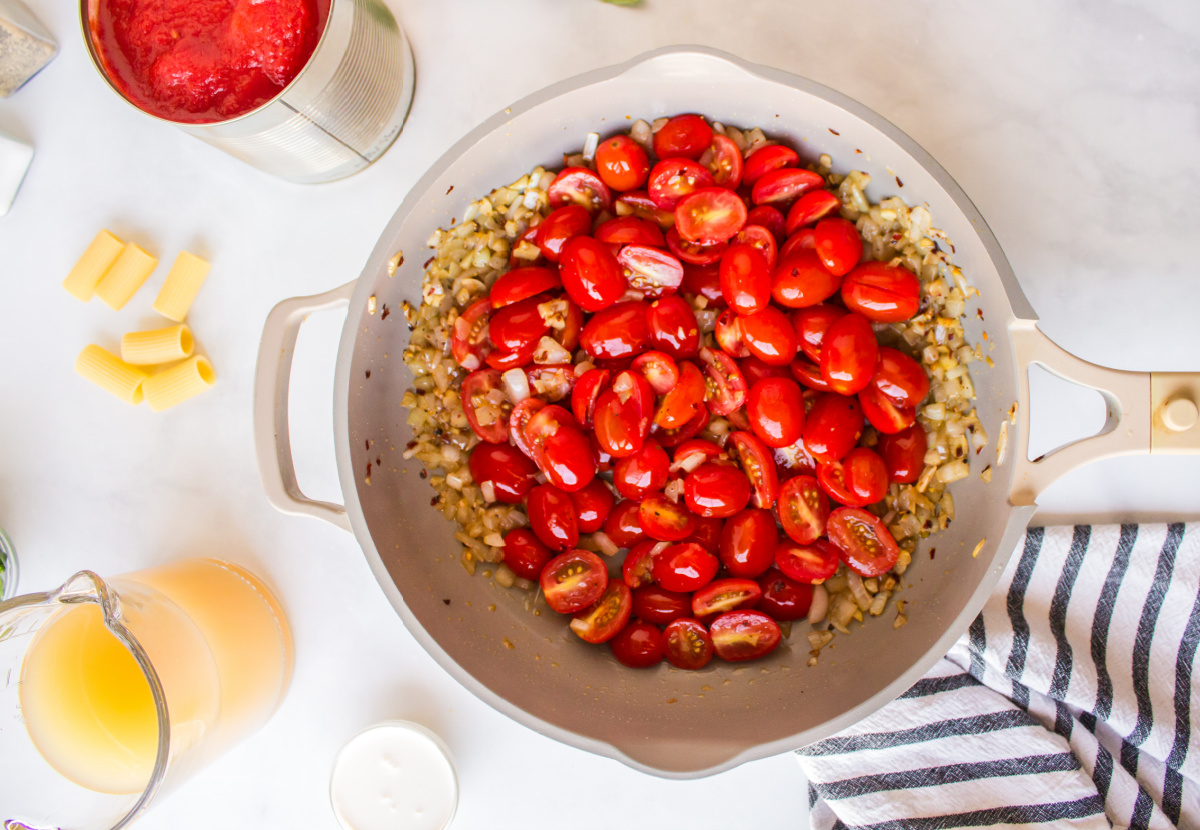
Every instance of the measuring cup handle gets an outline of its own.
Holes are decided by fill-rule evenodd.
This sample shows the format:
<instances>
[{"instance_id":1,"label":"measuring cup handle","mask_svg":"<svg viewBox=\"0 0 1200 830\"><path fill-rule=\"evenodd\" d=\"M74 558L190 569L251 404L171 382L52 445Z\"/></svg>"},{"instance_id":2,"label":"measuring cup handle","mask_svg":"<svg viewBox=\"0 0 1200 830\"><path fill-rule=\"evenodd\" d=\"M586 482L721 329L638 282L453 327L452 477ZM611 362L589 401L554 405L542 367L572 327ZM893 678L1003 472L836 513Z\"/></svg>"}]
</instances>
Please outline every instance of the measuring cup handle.
<instances>
[{"instance_id":1,"label":"measuring cup handle","mask_svg":"<svg viewBox=\"0 0 1200 830\"><path fill-rule=\"evenodd\" d=\"M283 300L272 309L265 322L258 355L254 387L254 441L260 475L268 501L282 513L310 516L324 520L349 532L353 530L344 505L312 499L304 495L297 482L290 442L288 395L295 346L301 324L310 313L348 306L357 281L351 282L322 294Z\"/></svg>"}]
</instances>

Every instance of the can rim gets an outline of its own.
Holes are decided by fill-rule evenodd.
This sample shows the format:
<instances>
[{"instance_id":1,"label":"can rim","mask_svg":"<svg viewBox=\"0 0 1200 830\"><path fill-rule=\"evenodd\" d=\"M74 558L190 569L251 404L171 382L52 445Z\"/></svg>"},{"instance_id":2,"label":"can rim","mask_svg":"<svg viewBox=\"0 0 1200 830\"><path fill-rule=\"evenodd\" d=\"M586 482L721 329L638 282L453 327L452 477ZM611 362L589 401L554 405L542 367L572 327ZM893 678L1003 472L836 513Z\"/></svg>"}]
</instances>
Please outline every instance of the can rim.
<instances>
[{"instance_id":1,"label":"can rim","mask_svg":"<svg viewBox=\"0 0 1200 830\"><path fill-rule=\"evenodd\" d=\"M4 529L0 527L0 600L9 599L16 595L19 578L19 566L15 547Z\"/></svg>"}]
</instances>

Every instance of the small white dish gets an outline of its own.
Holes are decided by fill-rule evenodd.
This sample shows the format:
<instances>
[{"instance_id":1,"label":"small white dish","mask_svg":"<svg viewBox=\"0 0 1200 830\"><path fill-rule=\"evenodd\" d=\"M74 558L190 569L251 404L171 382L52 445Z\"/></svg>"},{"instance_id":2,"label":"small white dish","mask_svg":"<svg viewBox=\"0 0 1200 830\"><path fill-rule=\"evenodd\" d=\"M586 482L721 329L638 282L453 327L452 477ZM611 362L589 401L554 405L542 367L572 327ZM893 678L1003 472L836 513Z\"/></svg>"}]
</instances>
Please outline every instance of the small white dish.
<instances>
[{"instance_id":1,"label":"small white dish","mask_svg":"<svg viewBox=\"0 0 1200 830\"><path fill-rule=\"evenodd\" d=\"M0 131L0 216L6 215L14 200L32 160L34 152L33 147Z\"/></svg>"}]
</instances>

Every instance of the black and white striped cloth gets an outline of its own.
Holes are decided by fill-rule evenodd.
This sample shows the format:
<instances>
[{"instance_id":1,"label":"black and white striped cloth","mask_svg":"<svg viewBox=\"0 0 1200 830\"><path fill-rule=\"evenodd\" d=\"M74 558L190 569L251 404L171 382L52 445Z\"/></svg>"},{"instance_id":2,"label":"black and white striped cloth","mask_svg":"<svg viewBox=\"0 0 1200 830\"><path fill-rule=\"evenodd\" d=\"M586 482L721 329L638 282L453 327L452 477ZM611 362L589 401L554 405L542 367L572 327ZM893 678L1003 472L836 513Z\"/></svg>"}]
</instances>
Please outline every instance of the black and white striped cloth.
<instances>
[{"instance_id":1,"label":"black and white striped cloth","mask_svg":"<svg viewBox=\"0 0 1200 830\"><path fill-rule=\"evenodd\" d=\"M1030 528L984 610L945 658L900 698L842 733L799 750L797 756L810 782L811 824L814 829L916 830L967 827L1200 828L1200 738L1191 728L1200 718L1195 667L1200 633L1200 526L1168 525Z\"/></svg>"}]
</instances>

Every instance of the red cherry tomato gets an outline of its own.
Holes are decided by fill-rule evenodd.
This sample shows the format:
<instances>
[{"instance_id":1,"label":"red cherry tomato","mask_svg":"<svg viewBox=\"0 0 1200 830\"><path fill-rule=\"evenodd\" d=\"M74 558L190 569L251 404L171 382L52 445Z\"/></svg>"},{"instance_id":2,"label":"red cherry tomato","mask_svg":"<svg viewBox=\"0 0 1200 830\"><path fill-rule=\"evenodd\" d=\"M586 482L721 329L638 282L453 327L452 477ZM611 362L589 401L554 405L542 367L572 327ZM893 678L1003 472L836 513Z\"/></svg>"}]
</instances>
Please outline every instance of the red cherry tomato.
<instances>
[{"instance_id":1,"label":"red cherry tomato","mask_svg":"<svg viewBox=\"0 0 1200 830\"><path fill-rule=\"evenodd\" d=\"M920 296L920 282L913 273L902 267L889 265L879 262L865 262L850 271L844 279L841 288L842 299L846 307L876 322L900 322L910 318L918 311Z\"/></svg>"},{"instance_id":2,"label":"red cherry tomato","mask_svg":"<svg viewBox=\"0 0 1200 830\"><path fill-rule=\"evenodd\" d=\"M787 235L791 235L801 228L816 222L841 208L841 202L837 195L828 190L821 189L809 191L798 198L789 211L786 218L784 229Z\"/></svg>"},{"instance_id":3,"label":"red cherry tomato","mask_svg":"<svg viewBox=\"0 0 1200 830\"><path fill-rule=\"evenodd\" d=\"M539 313L538 306L545 298L541 294L498 309L493 312L489 324L489 338L496 348L505 351L514 352L537 343L540 338L549 331L549 326Z\"/></svg>"},{"instance_id":4,"label":"red cherry tomato","mask_svg":"<svg viewBox=\"0 0 1200 830\"><path fill-rule=\"evenodd\" d=\"M608 359L631 358L647 349L650 339L650 333L647 321L647 304L639 301L618 303L594 314L583 327L580 340L583 349L592 357L603 360Z\"/></svg>"},{"instance_id":5,"label":"red cherry tomato","mask_svg":"<svg viewBox=\"0 0 1200 830\"><path fill-rule=\"evenodd\" d=\"M770 378L792 378L788 367L768 364L751 354L737 361L749 388L753 388L755 384L762 380Z\"/></svg>"},{"instance_id":6,"label":"red cherry tomato","mask_svg":"<svg viewBox=\"0 0 1200 830\"><path fill-rule=\"evenodd\" d=\"M587 428L591 426L596 399L608 383L609 374L607 370L593 368L587 371L578 379L571 395L572 411L576 419L582 427Z\"/></svg>"},{"instance_id":7,"label":"red cherry tomato","mask_svg":"<svg viewBox=\"0 0 1200 830\"><path fill-rule=\"evenodd\" d=\"M818 304L796 310L791 317L797 334L800 348L813 362L819 362L825 335L831 325L848 313L843 309L832 305Z\"/></svg>"},{"instance_id":8,"label":"red cherry tomato","mask_svg":"<svg viewBox=\"0 0 1200 830\"><path fill-rule=\"evenodd\" d=\"M878 345L874 331L869 321L859 314L851 312L832 323L823 338L820 362L821 373L833 391L846 395L855 395L869 384L875 371L878 360Z\"/></svg>"},{"instance_id":9,"label":"red cherry tomato","mask_svg":"<svg viewBox=\"0 0 1200 830\"><path fill-rule=\"evenodd\" d=\"M679 542L691 535L694 529L694 518L682 504L675 503L661 493L655 493L646 497L640 502L639 521L644 531L652 539L668 542Z\"/></svg>"},{"instance_id":10,"label":"red cherry tomato","mask_svg":"<svg viewBox=\"0 0 1200 830\"><path fill-rule=\"evenodd\" d=\"M617 459L632 455L641 449L645 436L642 431L640 423L641 419L640 413L622 403L618 394L610 388L602 393L597 400L593 415L593 428L601 448Z\"/></svg>"},{"instance_id":11,"label":"red cherry tomato","mask_svg":"<svg viewBox=\"0 0 1200 830\"><path fill-rule=\"evenodd\" d=\"M815 476L817 469L817 462L809 455L802 438L791 447L774 451L777 467L781 481L785 481L798 475L808 475ZM810 389L806 394L816 395Z\"/></svg>"},{"instance_id":12,"label":"red cherry tomato","mask_svg":"<svg viewBox=\"0 0 1200 830\"><path fill-rule=\"evenodd\" d=\"M525 528L518 528L509 532L504 538L504 562L517 576L531 580L537 580L545 566L554 555L537 537L533 532Z\"/></svg>"},{"instance_id":13,"label":"red cherry tomato","mask_svg":"<svg viewBox=\"0 0 1200 830\"><path fill-rule=\"evenodd\" d=\"M685 618L671 622L664 631L666 658L671 665L684 670L699 670L711 661L713 654L713 644L705 626L697 620Z\"/></svg>"},{"instance_id":14,"label":"red cherry tomato","mask_svg":"<svg viewBox=\"0 0 1200 830\"><path fill-rule=\"evenodd\" d=\"M885 463L890 481L898 483L912 483L917 481L924 467L924 457L927 451L927 437L922 427L916 423L892 435L884 435L879 442L879 451Z\"/></svg>"},{"instance_id":15,"label":"red cherry tomato","mask_svg":"<svg viewBox=\"0 0 1200 830\"><path fill-rule=\"evenodd\" d=\"M604 594L609 581L607 571L603 562L596 554L582 550L572 550L554 557L544 568L540 576L539 582L548 605L558 613L573 614L597 602Z\"/></svg>"},{"instance_id":16,"label":"red cherry tomato","mask_svg":"<svg viewBox=\"0 0 1200 830\"><path fill-rule=\"evenodd\" d=\"M744 509L749 502L751 491L749 479L742 471L734 467L709 462L699 467L687 476L684 485L684 494L688 509L700 516L728 517Z\"/></svg>"},{"instance_id":17,"label":"red cherry tomato","mask_svg":"<svg viewBox=\"0 0 1200 830\"><path fill-rule=\"evenodd\" d=\"M594 171L583 167L567 167L558 174L547 191L550 206L555 208L570 204L577 204L594 213L609 210L612 206L612 196L608 187Z\"/></svg>"},{"instance_id":18,"label":"red cherry tomato","mask_svg":"<svg viewBox=\"0 0 1200 830\"><path fill-rule=\"evenodd\" d=\"M763 594L756 609L779 621L791 621L806 618L810 609L813 593L812 585L800 583L789 578L776 568L772 568L758 579Z\"/></svg>"},{"instance_id":19,"label":"red cherry tomato","mask_svg":"<svg viewBox=\"0 0 1200 830\"><path fill-rule=\"evenodd\" d=\"M651 303L646 313L646 318L651 344L655 348L663 351L677 359L694 356L698 352L699 340L699 329L693 310L686 300L677 296L666 296L658 299Z\"/></svg>"},{"instance_id":20,"label":"red cherry tomato","mask_svg":"<svg viewBox=\"0 0 1200 830\"><path fill-rule=\"evenodd\" d=\"M773 271L777 261L777 246L774 237L768 229L759 225L747 224L732 240L732 246L745 244L749 245L762 253L767 263L767 302L770 298L770 276Z\"/></svg>"},{"instance_id":21,"label":"red cherry tomato","mask_svg":"<svg viewBox=\"0 0 1200 830\"><path fill-rule=\"evenodd\" d=\"M708 409L714 415L723 416L743 407L747 396L747 389L745 380L733 358L723 352L705 349L701 351L700 357L705 364L705 370L707 381L707 397Z\"/></svg>"},{"instance_id":22,"label":"red cherry tomato","mask_svg":"<svg viewBox=\"0 0 1200 830\"><path fill-rule=\"evenodd\" d=\"M494 310L535 296L547 291L561 287L561 281L556 269L538 266L529 267L511 270L498 278L493 285L489 295L489 299Z\"/></svg>"},{"instance_id":23,"label":"red cherry tomato","mask_svg":"<svg viewBox=\"0 0 1200 830\"><path fill-rule=\"evenodd\" d=\"M864 506L878 502L886 495L888 483L888 472L884 460L874 451L865 447L859 447L850 451L840 463L843 470L843 479L847 489L854 499L850 501L842 500L844 504L855 506Z\"/></svg>"},{"instance_id":24,"label":"red cherry tomato","mask_svg":"<svg viewBox=\"0 0 1200 830\"><path fill-rule=\"evenodd\" d=\"M665 394L654 416L654 424L662 428L673 429L682 427L694 418L703 406L706 388L704 378L699 369L689 361L684 361L679 364L679 380L673 388Z\"/></svg>"},{"instance_id":25,"label":"red cherry tomato","mask_svg":"<svg viewBox=\"0 0 1200 830\"><path fill-rule=\"evenodd\" d=\"M684 272L684 281L680 289L681 293L695 297L704 297L709 308L715 308L724 306L725 302L721 289L719 275L719 261L714 261L704 265L695 265L685 261Z\"/></svg>"},{"instance_id":26,"label":"red cherry tomato","mask_svg":"<svg viewBox=\"0 0 1200 830\"><path fill-rule=\"evenodd\" d=\"M662 661L665 651L665 642L663 633L657 626L639 622L632 622L627 625L611 640L610 645L614 657L624 666L636 669L653 667Z\"/></svg>"},{"instance_id":27,"label":"red cherry tomato","mask_svg":"<svg viewBox=\"0 0 1200 830\"><path fill-rule=\"evenodd\" d=\"M574 505L566 492L550 484L534 486L528 494L527 509L531 527L538 538L552 550L561 551L572 548L578 543L578 528Z\"/></svg>"},{"instance_id":28,"label":"red cherry tomato","mask_svg":"<svg viewBox=\"0 0 1200 830\"><path fill-rule=\"evenodd\" d=\"M895 434L913 425L916 418L916 408L900 406L873 385L869 385L858 393L858 398L863 414L875 429L884 434Z\"/></svg>"},{"instance_id":29,"label":"red cherry tomato","mask_svg":"<svg viewBox=\"0 0 1200 830\"><path fill-rule=\"evenodd\" d=\"M549 405L539 408L531 414L525 422L523 433L524 442L529 451L528 454L540 468L544 463L543 455L546 441L550 436L563 429L569 428L579 432L578 426L570 412L559 406Z\"/></svg>"},{"instance_id":30,"label":"red cherry tomato","mask_svg":"<svg viewBox=\"0 0 1200 830\"><path fill-rule=\"evenodd\" d=\"M745 203L733 191L720 187L700 188L680 199L675 209L675 229L684 240L701 245L712 245L726 242L742 229L746 222L747 210Z\"/></svg>"},{"instance_id":31,"label":"red cherry tomato","mask_svg":"<svg viewBox=\"0 0 1200 830\"><path fill-rule=\"evenodd\" d=\"M760 249L749 243L738 243L730 246L721 257L719 269L722 294L732 310L743 315L752 315L766 308L771 298L771 273L767 257Z\"/></svg>"},{"instance_id":32,"label":"red cherry tomato","mask_svg":"<svg viewBox=\"0 0 1200 830\"><path fill-rule=\"evenodd\" d=\"M768 145L754 150L744 161L743 184L753 185L768 172L786 167L793 167L799 164L798 154L790 148L783 145Z\"/></svg>"},{"instance_id":33,"label":"red cherry tomato","mask_svg":"<svg viewBox=\"0 0 1200 830\"><path fill-rule=\"evenodd\" d=\"M654 551L662 549L663 544L654 540L647 540L634 545L627 553L622 566L622 579L630 588L634 589L651 584L653 580L651 573Z\"/></svg>"},{"instance_id":34,"label":"red cherry tomato","mask_svg":"<svg viewBox=\"0 0 1200 830\"><path fill-rule=\"evenodd\" d=\"M696 592L692 597L691 608L694 617L703 620L732 610L753 608L761 597L762 591L758 583L751 579L743 578L728 578L713 581Z\"/></svg>"},{"instance_id":35,"label":"red cherry tomato","mask_svg":"<svg viewBox=\"0 0 1200 830\"><path fill-rule=\"evenodd\" d=\"M721 535L725 521L715 517L706 517L694 516L694 528L692 533L682 541L698 544L705 549L715 553L719 547Z\"/></svg>"},{"instance_id":36,"label":"red cherry tomato","mask_svg":"<svg viewBox=\"0 0 1200 830\"><path fill-rule=\"evenodd\" d=\"M575 508L579 533L593 533L600 530L611 512L615 498L607 484L601 478L594 478L589 484L579 490L568 494Z\"/></svg>"},{"instance_id":37,"label":"red cherry tomato","mask_svg":"<svg viewBox=\"0 0 1200 830\"><path fill-rule=\"evenodd\" d=\"M719 547L720 560L732 577L755 578L765 572L774 563L774 553L778 543L778 533L774 516L770 510L751 508L734 515L725 522Z\"/></svg>"},{"instance_id":38,"label":"red cherry tomato","mask_svg":"<svg viewBox=\"0 0 1200 830\"><path fill-rule=\"evenodd\" d=\"M765 173L754 182L752 190L752 200L755 205L767 204L778 206L789 204L795 199L809 191L824 186L824 179L817 173L802 168L782 168Z\"/></svg>"},{"instance_id":39,"label":"red cherry tomato","mask_svg":"<svg viewBox=\"0 0 1200 830\"><path fill-rule=\"evenodd\" d=\"M578 345L580 336L584 321L584 315L579 307L565 297L551 301L551 305L562 304L548 320L554 324L557 316L561 315L563 325L561 329L552 326L550 336L568 351L574 352Z\"/></svg>"},{"instance_id":40,"label":"red cherry tomato","mask_svg":"<svg viewBox=\"0 0 1200 830\"><path fill-rule=\"evenodd\" d=\"M808 475L797 475L784 482L781 488L778 504L778 515L784 531L789 538L802 545L810 544L825 534L830 508L826 493L820 487L816 478Z\"/></svg>"},{"instance_id":41,"label":"red cherry tomato","mask_svg":"<svg viewBox=\"0 0 1200 830\"><path fill-rule=\"evenodd\" d=\"M604 183L614 190L621 191L630 191L642 186L645 182L650 170L648 154L644 148L627 135L617 135L598 143L595 155L597 173Z\"/></svg>"},{"instance_id":42,"label":"red cherry tomato","mask_svg":"<svg viewBox=\"0 0 1200 830\"><path fill-rule=\"evenodd\" d=\"M630 288L640 291L647 297L656 297L675 292L682 283L684 273L682 264L677 258L666 252L654 247L630 244L623 246L617 256L617 261L621 265L623 274Z\"/></svg>"},{"instance_id":43,"label":"red cherry tomato","mask_svg":"<svg viewBox=\"0 0 1200 830\"><path fill-rule=\"evenodd\" d=\"M929 392L929 378L923 366L911 357L898 350L888 347L880 347L879 358L875 373L871 380L872 385L898 405L906 407L916 407Z\"/></svg>"},{"instance_id":44,"label":"red cherry tomato","mask_svg":"<svg viewBox=\"0 0 1200 830\"><path fill-rule=\"evenodd\" d=\"M692 242L683 238L680 233L675 227L671 227L665 234L668 249L685 264L705 266L717 263L723 254L727 246L727 242L722 242L709 244Z\"/></svg>"},{"instance_id":45,"label":"red cherry tomato","mask_svg":"<svg viewBox=\"0 0 1200 830\"><path fill-rule=\"evenodd\" d=\"M499 350L492 350L487 354L485 362L491 368L503 372L516 368L522 368L532 361L537 350L539 341L530 341L515 351Z\"/></svg>"},{"instance_id":46,"label":"red cherry tomato","mask_svg":"<svg viewBox=\"0 0 1200 830\"><path fill-rule=\"evenodd\" d=\"M666 246L662 231L654 222L634 216L626 216L607 220L597 227L593 236L597 241L612 245L638 245L660 247Z\"/></svg>"},{"instance_id":47,"label":"red cherry tomato","mask_svg":"<svg viewBox=\"0 0 1200 830\"><path fill-rule=\"evenodd\" d=\"M724 613L716 618L709 627L715 654L723 660L733 662L755 659L771 652L778 646L782 638L782 633L777 623L761 612L750 610L737 610Z\"/></svg>"},{"instance_id":48,"label":"red cherry tomato","mask_svg":"<svg viewBox=\"0 0 1200 830\"><path fill-rule=\"evenodd\" d=\"M664 448L672 448L692 438L706 427L711 419L707 406L701 405L699 410L693 419L681 427L677 428L657 428L655 435Z\"/></svg>"},{"instance_id":49,"label":"red cherry tomato","mask_svg":"<svg viewBox=\"0 0 1200 830\"><path fill-rule=\"evenodd\" d=\"M680 369L672 358L663 352L655 351L648 351L635 358L630 368L644 377L655 394L660 395L666 395L680 383Z\"/></svg>"},{"instance_id":50,"label":"red cherry tomato","mask_svg":"<svg viewBox=\"0 0 1200 830\"><path fill-rule=\"evenodd\" d=\"M769 231L776 242L784 238L785 232L785 219L782 213L777 209L768 205L759 205L749 210L747 218L747 227L760 226Z\"/></svg>"},{"instance_id":51,"label":"red cherry tomato","mask_svg":"<svg viewBox=\"0 0 1200 830\"><path fill-rule=\"evenodd\" d=\"M646 190L638 190L622 194L616 199L614 210L618 217L633 216L653 222L664 230L671 227L675 221L673 211L657 207Z\"/></svg>"},{"instance_id":52,"label":"red cherry tomato","mask_svg":"<svg viewBox=\"0 0 1200 830\"><path fill-rule=\"evenodd\" d=\"M715 555L693 543L682 543L672 545L661 551L653 557L652 574L655 582L664 588L675 591L686 592L695 591L712 581L720 565Z\"/></svg>"},{"instance_id":53,"label":"red cherry tomato","mask_svg":"<svg viewBox=\"0 0 1200 830\"><path fill-rule=\"evenodd\" d=\"M619 501L613 508L603 526L603 532L620 548L631 548L648 538L641 526L639 514L640 503L631 501Z\"/></svg>"},{"instance_id":54,"label":"red cherry tomato","mask_svg":"<svg viewBox=\"0 0 1200 830\"><path fill-rule=\"evenodd\" d=\"M536 243L546 258L555 263L560 261L563 247L569 240L589 233L592 226L592 218L587 209L579 205L566 205L551 212L537 228Z\"/></svg>"},{"instance_id":55,"label":"red cherry tomato","mask_svg":"<svg viewBox=\"0 0 1200 830\"><path fill-rule=\"evenodd\" d=\"M750 483L752 492L751 501L754 507L768 509L773 506L777 498L779 487L778 474L770 451L755 434L740 429L730 436L729 446Z\"/></svg>"},{"instance_id":56,"label":"red cherry tomato","mask_svg":"<svg viewBox=\"0 0 1200 830\"><path fill-rule=\"evenodd\" d=\"M734 190L741 183L743 167L743 156L735 143L724 135L714 135L711 144L698 159L700 164L705 167L713 174L716 184Z\"/></svg>"},{"instance_id":57,"label":"red cherry tomato","mask_svg":"<svg viewBox=\"0 0 1200 830\"><path fill-rule=\"evenodd\" d=\"M842 459L856 444L862 435L863 419L861 408L856 398L829 393L825 393L819 396L807 415L802 436L807 450L816 461L825 463Z\"/></svg>"},{"instance_id":58,"label":"red cherry tomato","mask_svg":"<svg viewBox=\"0 0 1200 830\"><path fill-rule=\"evenodd\" d=\"M540 443L540 452L537 442L530 442L535 449L535 461L553 485L567 492L573 492L583 488L593 480L598 470L589 438L581 431L573 427L564 427L546 436Z\"/></svg>"},{"instance_id":59,"label":"red cherry tomato","mask_svg":"<svg viewBox=\"0 0 1200 830\"><path fill-rule=\"evenodd\" d=\"M795 358L797 350L797 339L794 327L784 313L774 306L768 306L761 311L741 318L742 335L747 347L752 354L769 364L783 366L788 364Z\"/></svg>"},{"instance_id":60,"label":"red cherry tomato","mask_svg":"<svg viewBox=\"0 0 1200 830\"><path fill-rule=\"evenodd\" d=\"M800 250L810 250L815 252L815 235L812 228L801 228L789 236L780 248L778 255L780 262Z\"/></svg>"},{"instance_id":61,"label":"red cherry tomato","mask_svg":"<svg viewBox=\"0 0 1200 830\"><path fill-rule=\"evenodd\" d=\"M657 585L645 584L633 590L633 616L645 622L664 626L677 619L689 616L691 609L691 595L685 592L669 591Z\"/></svg>"},{"instance_id":62,"label":"red cherry tomato","mask_svg":"<svg viewBox=\"0 0 1200 830\"><path fill-rule=\"evenodd\" d=\"M843 507L834 511L830 516L828 524L829 539L838 550L842 559L850 569L864 577L878 577L889 571L898 561L899 549L895 540L879 518L861 508Z\"/></svg>"},{"instance_id":63,"label":"red cherry tomato","mask_svg":"<svg viewBox=\"0 0 1200 830\"><path fill-rule=\"evenodd\" d=\"M782 251L772 279L772 295L777 304L792 308L800 308L820 303L837 293L841 281L824 267L815 251L807 248L799 248L785 255Z\"/></svg>"},{"instance_id":64,"label":"red cherry tomato","mask_svg":"<svg viewBox=\"0 0 1200 830\"><path fill-rule=\"evenodd\" d=\"M722 449L714 442L702 439L691 439L680 444L675 450L671 467L672 472L682 471L685 475L708 461L728 461Z\"/></svg>"},{"instance_id":65,"label":"red cherry tomato","mask_svg":"<svg viewBox=\"0 0 1200 830\"><path fill-rule=\"evenodd\" d=\"M661 159L679 157L696 160L713 144L714 135L712 129L704 118L698 115L686 114L671 118L654 134L653 143L655 155Z\"/></svg>"},{"instance_id":66,"label":"red cherry tomato","mask_svg":"<svg viewBox=\"0 0 1200 830\"><path fill-rule=\"evenodd\" d=\"M613 254L604 244L586 236L576 236L565 243L561 255L560 274L565 289L573 302L584 311L593 312L608 308L624 294L627 286L621 268Z\"/></svg>"},{"instance_id":67,"label":"red cherry tomato","mask_svg":"<svg viewBox=\"0 0 1200 830\"><path fill-rule=\"evenodd\" d=\"M538 244L538 233L542 225L528 227L511 246L509 260L510 268L517 269L534 265L544 265L546 259ZM524 248L523 253L533 254L532 257L517 255L517 251Z\"/></svg>"},{"instance_id":68,"label":"red cherry tomato","mask_svg":"<svg viewBox=\"0 0 1200 830\"><path fill-rule=\"evenodd\" d=\"M708 170L694 161L678 158L673 158L661 161L652 168L648 183L649 198L656 208L673 212L682 198L700 189L715 186L715 180Z\"/></svg>"},{"instance_id":69,"label":"red cherry tomato","mask_svg":"<svg viewBox=\"0 0 1200 830\"><path fill-rule=\"evenodd\" d=\"M778 448L790 446L801 436L804 422L804 403L799 385L791 379L779 378L767 378L750 387L747 403L747 414L754 433L769 447Z\"/></svg>"},{"instance_id":70,"label":"red cherry tomato","mask_svg":"<svg viewBox=\"0 0 1200 830\"><path fill-rule=\"evenodd\" d=\"M587 643L597 644L609 641L616 637L626 629L630 616L632 606L630 589L620 580L609 580L601 596L593 605L576 613L569 625L571 630Z\"/></svg>"},{"instance_id":71,"label":"red cherry tomato","mask_svg":"<svg viewBox=\"0 0 1200 830\"><path fill-rule=\"evenodd\" d=\"M858 506L864 506L846 484L843 465L840 460L819 465L817 476L818 482L822 490L837 503Z\"/></svg>"},{"instance_id":72,"label":"red cherry tomato","mask_svg":"<svg viewBox=\"0 0 1200 830\"><path fill-rule=\"evenodd\" d=\"M655 440L647 440L638 452L618 460L614 468L613 483L618 493L624 498L634 501L640 502L651 494L660 491L667 482L670 459L660 445ZM643 526L647 525L643 519Z\"/></svg>"},{"instance_id":73,"label":"red cherry tomato","mask_svg":"<svg viewBox=\"0 0 1200 830\"><path fill-rule=\"evenodd\" d=\"M820 220L814 229L815 250L826 268L836 276L844 276L858 263L862 255L862 238L854 223L840 217L831 217Z\"/></svg>"},{"instance_id":74,"label":"red cherry tomato","mask_svg":"<svg viewBox=\"0 0 1200 830\"><path fill-rule=\"evenodd\" d=\"M546 406L545 402L539 399L531 397L520 402L514 407L509 420L509 430L512 442L529 458L533 460L533 449L525 437L525 430L529 422L536 413ZM467 386L464 381L463 390ZM465 394L462 399L467 399Z\"/></svg>"},{"instance_id":75,"label":"red cherry tomato","mask_svg":"<svg viewBox=\"0 0 1200 830\"><path fill-rule=\"evenodd\" d=\"M725 308L718 316L715 323L714 337L723 352L735 358L744 358L750 356L750 352L744 341L741 324L742 317L731 308Z\"/></svg>"},{"instance_id":76,"label":"red cherry tomato","mask_svg":"<svg viewBox=\"0 0 1200 830\"><path fill-rule=\"evenodd\" d=\"M537 466L517 448L507 444L481 443L472 450L468 464L473 480L479 484L490 480L497 501L512 504L520 503L532 486L537 473Z\"/></svg>"},{"instance_id":77,"label":"red cherry tomato","mask_svg":"<svg viewBox=\"0 0 1200 830\"><path fill-rule=\"evenodd\" d=\"M502 389L502 381L500 372L493 369L486 369L473 372L464 379L460 392L465 415L472 430L484 441L494 444L502 444L508 441L508 422L502 405L492 402L489 393Z\"/></svg>"},{"instance_id":78,"label":"red cherry tomato","mask_svg":"<svg viewBox=\"0 0 1200 830\"><path fill-rule=\"evenodd\" d=\"M486 298L481 298L473 303L455 320L452 339L452 355L461 367L471 372L481 368L484 360L492 348L489 336L489 319L491 315L490 301Z\"/></svg>"}]
</instances>

